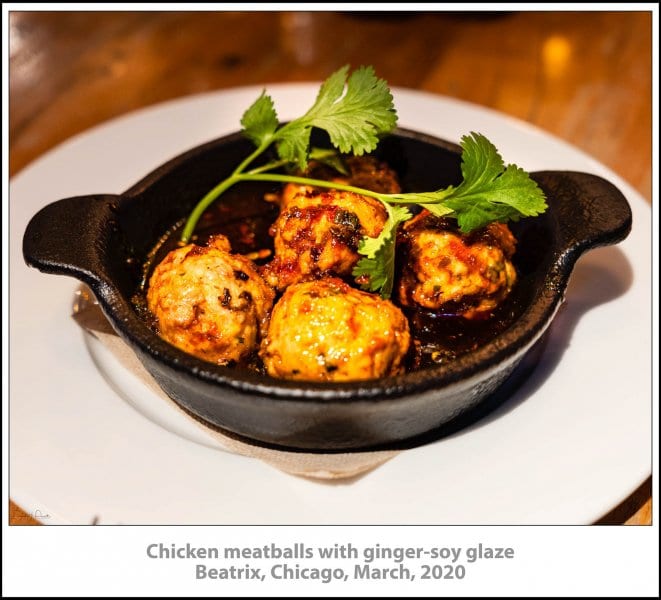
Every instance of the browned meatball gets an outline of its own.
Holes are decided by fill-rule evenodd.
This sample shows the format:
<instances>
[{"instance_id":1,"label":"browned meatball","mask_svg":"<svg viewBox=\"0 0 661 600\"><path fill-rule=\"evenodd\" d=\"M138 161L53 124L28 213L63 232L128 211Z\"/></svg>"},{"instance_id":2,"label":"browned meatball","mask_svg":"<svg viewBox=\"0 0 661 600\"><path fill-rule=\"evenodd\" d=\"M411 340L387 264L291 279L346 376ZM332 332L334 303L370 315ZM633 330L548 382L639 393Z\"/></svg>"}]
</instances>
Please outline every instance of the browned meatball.
<instances>
[{"instance_id":1,"label":"browned meatball","mask_svg":"<svg viewBox=\"0 0 661 600\"><path fill-rule=\"evenodd\" d=\"M295 284L289 287L274 307L267 335L262 343L260 355L269 374L280 378L319 381L338 381L361 380L383 377L401 372L410 341L408 322L400 309L390 302L379 297L353 288L336 277Z\"/></svg>"},{"instance_id":2,"label":"browned meatball","mask_svg":"<svg viewBox=\"0 0 661 600\"><path fill-rule=\"evenodd\" d=\"M416 306L471 318L486 316L509 294L516 280L516 272L511 260L515 247L515 239L506 224L494 223L468 234L462 234L451 220L436 217L425 211L403 225L402 245L404 252L404 268L398 291L400 303L405 306Z\"/></svg>"},{"instance_id":3,"label":"browned meatball","mask_svg":"<svg viewBox=\"0 0 661 600\"><path fill-rule=\"evenodd\" d=\"M263 268L262 273L269 284L278 289L282 289L307 277L318 277L326 275L349 275L359 259L357 248L363 236L377 237L387 220L387 214L383 205L377 200L353 193L333 190L323 191L309 190L298 194L290 199L271 229L274 240L274 259Z\"/></svg>"},{"instance_id":4,"label":"browned meatball","mask_svg":"<svg viewBox=\"0 0 661 600\"><path fill-rule=\"evenodd\" d=\"M160 335L175 346L202 359L219 364L226 364L241 360L257 349L262 334L266 329L268 316L273 305L274 291L264 282L251 261L244 257L231 254L228 239L219 235L211 238L206 248L191 244L170 252L156 268L151 276L147 295L148 307L157 320Z\"/></svg>"},{"instance_id":5,"label":"browned meatball","mask_svg":"<svg viewBox=\"0 0 661 600\"><path fill-rule=\"evenodd\" d=\"M287 183L278 199L282 211L270 231L274 238L274 260L264 267L262 273L271 286L281 290L294 283L309 278L330 275L348 276L360 258L357 252L359 242L364 236L377 237L387 220L386 210L380 202L372 198L353 193ZM400 188L396 174L387 165L369 157L350 157L345 159L350 174L342 175L323 165L312 164L306 175L314 178L350 184L366 189L388 193L399 192Z\"/></svg>"}]
</instances>

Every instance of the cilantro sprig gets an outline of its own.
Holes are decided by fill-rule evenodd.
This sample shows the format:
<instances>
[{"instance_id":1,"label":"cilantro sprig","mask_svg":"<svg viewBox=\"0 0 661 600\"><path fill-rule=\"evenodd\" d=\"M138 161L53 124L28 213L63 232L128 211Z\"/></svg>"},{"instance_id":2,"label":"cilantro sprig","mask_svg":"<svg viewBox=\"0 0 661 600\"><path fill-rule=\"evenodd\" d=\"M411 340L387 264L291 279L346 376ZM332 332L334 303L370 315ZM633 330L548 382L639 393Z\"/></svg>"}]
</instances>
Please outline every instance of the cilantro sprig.
<instances>
[{"instance_id":1,"label":"cilantro sprig","mask_svg":"<svg viewBox=\"0 0 661 600\"><path fill-rule=\"evenodd\" d=\"M463 179L461 184L434 191L386 194L344 184L300 176L271 172L284 166L305 170L310 159L315 158L341 167L335 151L311 148L310 139L312 128L322 129L328 133L332 145L342 153L360 155L371 152L377 147L380 137L396 128L397 117L390 91L385 81L378 79L371 67L361 67L348 76L349 67L345 66L334 73L323 83L312 107L301 117L280 126L272 98L263 92L241 118L242 131L257 147L232 173L203 197L191 213L184 227L181 239L185 244L190 240L198 220L209 205L231 186L241 181L262 181L290 183L347 191L375 198L384 204L388 216L384 228L376 238L364 237L357 248L361 257L352 272L363 288L389 298L392 291L394 279L396 236L398 226L413 216L406 204L422 206L435 215L456 219L461 232L467 233L493 222L506 222L539 215L547 209L544 193L523 169L511 164L506 165L495 146L484 135L474 132L462 137L461 171ZM254 160L274 145L278 158L262 166L247 170Z\"/></svg>"},{"instance_id":2,"label":"cilantro sprig","mask_svg":"<svg viewBox=\"0 0 661 600\"><path fill-rule=\"evenodd\" d=\"M383 298L390 298L394 281L393 275L395 267L395 239L398 225L410 219L412 215L408 208L401 206L391 206L387 204L388 218L381 233L375 238L365 236L359 244L358 252L365 257L360 259L352 271L353 276L358 280L365 279L366 281L360 285L371 292L379 292Z\"/></svg>"},{"instance_id":3,"label":"cilantro sprig","mask_svg":"<svg viewBox=\"0 0 661 600\"><path fill-rule=\"evenodd\" d=\"M185 225L182 234L182 242L188 242L202 213L227 189L241 180L290 164L304 171L307 166L310 154L310 137L313 126L329 133L331 143L342 152L360 155L371 152L376 148L380 136L393 130L398 122L392 96L386 82L377 78L372 67L359 67L347 79L349 67L344 66L330 76L322 85L313 106L302 116L280 126L272 98L264 92L246 111L241 119L242 133L255 144L256 149L240 163L230 176L206 194L194 208ZM246 171L249 165L273 145L276 149L279 159L251 171Z\"/></svg>"}]
</instances>

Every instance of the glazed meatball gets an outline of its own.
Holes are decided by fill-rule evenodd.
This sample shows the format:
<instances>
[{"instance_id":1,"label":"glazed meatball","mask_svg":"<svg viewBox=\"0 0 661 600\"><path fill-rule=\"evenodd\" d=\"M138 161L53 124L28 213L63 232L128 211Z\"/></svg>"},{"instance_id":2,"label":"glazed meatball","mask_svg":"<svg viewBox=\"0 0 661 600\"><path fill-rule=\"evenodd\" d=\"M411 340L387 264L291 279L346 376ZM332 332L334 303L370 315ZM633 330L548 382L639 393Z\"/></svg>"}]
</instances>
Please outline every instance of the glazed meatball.
<instances>
[{"instance_id":1,"label":"glazed meatball","mask_svg":"<svg viewBox=\"0 0 661 600\"><path fill-rule=\"evenodd\" d=\"M268 317L273 304L274 292L263 280L250 260L230 253L230 244L223 235L212 236L206 247L190 244L170 252L156 268L150 278L147 296L148 308L157 320L160 336L175 346L202 359L223 365L240 361L257 349L262 335L266 329Z\"/></svg>"},{"instance_id":2,"label":"glazed meatball","mask_svg":"<svg viewBox=\"0 0 661 600\"><path fill-rule=\"evenodd\" d=\"M352 193L289 183L275 199L280 205L280 214L270 231L274 239L274 260L263 268L263 275L270 285L281 290L294 283L308 278L329 275L348 276L359 259L357 251L358 245L363 236L376 237L381 231L387 219L387 214L382 204L373 198ZM343 158L349 174L342 175L325 165L312 162L305 176L347 184L384 193L396 193L401 189L395 172L385 164L370 156Z\"/></svg>"},{"instance_id":3,"label":"glazed meatball","mask_svg":"<svg viewBox=\"0 0 661 600\"><path fill-rule=\"evenodd\" d=\"M486 317L509 293L516 280L516 272L511 260L515 247L515 239L506 224L494 223L468 234L462 234L451 220L433 216L428 211L424 211L403 225L400 239L404 252L404 265L398 291L400 303L405 306L414 306L469 318Z\"/></svg>"},{"instance_id":4,"label":"glazed meatball","mask_svg":"<svg viewBox=\"0 0 661 600\"><path fill-rule=\"evenodd\" d=\"M274 259L263 268L262 273L267 282L275 288L281 290L294 283L309 277L320 277L326 275L349 275L359 259L357 248L363 236L377 237L387 220L387 213L382 203L372 198L344 191L304 189L289 199L271 229L271 233L274 237Z\"/></svg>"},{"instance_id":5,"label":"glazed meatball","mask_svg":"<svg viewBox=\"0 0 661 600\"><path fill-rule=\"evenodd\" d=\"M312 160L304 175L307 177L351 185L357 187L381 193L398 193L402 191L397 174L390 166L372 156L346 156L341 159L347 170L347 174L342 174L328 166ZM308 192L315 188L308 186L303 186L299 184L289 183L284 186L279 198L274 199L280 203L281 208L285 208L291 199L302 192Z\"/></svg>"},{"instance_id":6,"label":"glazed meatball","mask_svg":"<svg viewBox=\"0 0 661 600\"><path fill-rule=\"evenodd\" d=\"M338 278L328 278L291 285L274 307L267 335L262 343L260 354L269 375L280 378L319 381L338 381L361 380L383 377L401 372L410 341L409 327L406 317L394 304L375 295L354 289Z\"/></svg>"}]
</instances>

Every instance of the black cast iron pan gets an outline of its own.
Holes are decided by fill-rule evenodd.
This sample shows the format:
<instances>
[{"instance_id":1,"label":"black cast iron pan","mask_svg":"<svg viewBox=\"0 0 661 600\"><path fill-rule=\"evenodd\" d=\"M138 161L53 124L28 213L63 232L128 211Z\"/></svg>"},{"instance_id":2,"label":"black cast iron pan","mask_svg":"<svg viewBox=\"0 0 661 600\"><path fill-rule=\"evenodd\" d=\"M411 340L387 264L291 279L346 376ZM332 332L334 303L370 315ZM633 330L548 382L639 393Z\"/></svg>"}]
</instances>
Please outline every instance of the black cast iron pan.
<instances>
[{"instance_id":1,"label":"black cast iron pan","mask_svg":"<svg viewBox=\"0 0 661 600\"><path fill-rule=\"evenodd\" d=\"M486 400L505 380L547 330L562 301L573 266L582 253L594 247L615 244L629 235L632 214L625 198L615 186L594 174L566 171L544 171L531 174L546 194L549 208L544 215L511 224L518 241L514 262L520 276L508 300L510 322L479 347L446 364L429 366L396 377L352 383L314 383L279 380L249 370L217 366L180 351L157 336L136 308L135 298L144 276L142 267L159 239L184 219L199 199L222 179L251 151L251 144L238 133L198 146L161 166L121 195L100 194L62 199L45 207L31 219L24 236L23 249L26 262L44 272L73 276L91 287L112 327L133 350L164 391L180 405L208 423L256 441L296 449L332 451L373 447L409 439L441 426ZM405 191L437 189L460 182L460 149L456 144L400 128L381 142L377 153L398 171Z\"/></svg>"}]
</instances>

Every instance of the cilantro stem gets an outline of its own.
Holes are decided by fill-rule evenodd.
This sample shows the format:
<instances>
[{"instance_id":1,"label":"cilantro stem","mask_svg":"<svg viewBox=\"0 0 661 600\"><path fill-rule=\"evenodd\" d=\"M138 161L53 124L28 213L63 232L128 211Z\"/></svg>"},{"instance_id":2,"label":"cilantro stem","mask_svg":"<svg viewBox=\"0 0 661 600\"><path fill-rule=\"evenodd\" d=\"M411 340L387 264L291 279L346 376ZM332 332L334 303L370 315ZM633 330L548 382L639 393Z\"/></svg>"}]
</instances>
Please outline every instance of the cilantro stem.
<instances>
[{"instance_id":1,"label":"cilantro stem","mask_svg":"<svg viewBox=\"0 0 661 600\"><path fill-rule=\"evenodd\" d=\"M390 214L389 203L414 203L415 201L392 197L392 195L380 193L349 185L335 182L297 176L272 173L263 173L263 171L288 164L288 161L275 161L244 173L240 171L259 155L263 150L259 152L255 152L238 167L231 176L220 183L206 194L195 207L189 216L184 227L181 237L182 243L188 243L200 218L206 209L221 195L232 186L241 181L257 181L283 183L293 183L351 192L365 196L370 196L382 202Z\"/></svg>"},{"instance_id":2,"label":"cilantro stem","mask_svg":"<svg viewBox=\"0 0 661 600\"><path fill-rule=\"evenodd\" d=\"M233 185L239 181L238 175L233 175L223 181L207 193L199 202L189 216L184 227L181 237L181 242L185 244L189 242L191 237L200 218L206 209L223 193Z\"/></svg>"},{"instance_id":3,"label":"cilantro stem","mask_svg":"<svg viewBox=\"0 0 661 600\"><path fill-rule=\"evenodd\" d=\"M272 141L272 137L267 137L254 151L239 164L233 172L232 176L236 175L240 173L254 160L260 155L268 148Z\"/></svg>"},{"instance_id":4,"label":"cilantro stem","mask_svg":"<svg viewBox=\"0 0 661 600\"><path fill-rule=\"evenodd\" d=\"M241 173L247 166L267 149L272 140L270 138L261 143L255 150L238 165L231 175L212 189L199 201L190 214L185 224L181 237L181 242L185 244L189 242L192 235L199 220L206 209L221 195L228 189L240 180L239 178ZM263 170L274 168L281 165L278 163L273 162L253 170L252 173L256 174Z\"/></svg>"},{"instance_id":5,"label":"cilantro stem","mask_svg":"<svg viewBox=\"0 0 661 600\"><path fill-rule=\"evenodd\" d=\"M267 173L263 174L255 172L250 172L237 175L238 179L242 181L264 181L286 183L294 183L302 185L307 185L315 187L321 187L351 192L376 198L384 202L388 202L388 194L383 194L367 190L357 187L336 182L303 177L290 175Z\"/></svg>"},{"instance_id":6,"label":"cilantro stem","mask_svg":"<svg viewBox=\"0 0 661 600\"><path fill-rule=\"evenodd\" d=\"M257 174L272 170L272 169L276 169L287 165L291 163L288 160L283 159L271 162L255 168L247 172L248 175Z\"/></svg>"}]
</instances>

